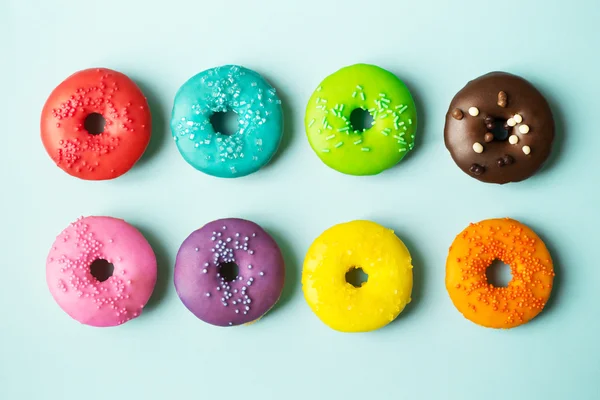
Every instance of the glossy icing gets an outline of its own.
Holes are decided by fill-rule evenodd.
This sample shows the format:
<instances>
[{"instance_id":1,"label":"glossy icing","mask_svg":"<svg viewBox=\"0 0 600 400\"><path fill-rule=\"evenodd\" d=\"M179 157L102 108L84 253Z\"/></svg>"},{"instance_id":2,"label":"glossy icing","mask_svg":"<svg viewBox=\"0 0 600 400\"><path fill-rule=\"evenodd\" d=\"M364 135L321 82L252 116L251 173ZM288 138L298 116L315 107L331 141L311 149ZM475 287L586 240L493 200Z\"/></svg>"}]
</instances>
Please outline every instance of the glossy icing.
<instances>
[{"instance_id":1,"label":"glossy icing","mask_svg":"<svg viewBox=\"0 0 600 400\"><path fill-rule=\"evenodd\" d=\"M366 64L355 64L341 69L323 80L312 95L307 105L304 124L309 142L314 151L325 164L342 173L353 175L374 175L392 167L402 160L409 151L413 149L417 122L417 116L415 104L409 91L403 82L391 73L377 66ZM369 112L373 118L374 124L363 131L354 130L350 120L350 115L357 107Z\"/></svg>"},{"instance_id":2,"label":"glossy icing","mask_svg":"<svg viewBox=\"0 0 600 400\"><path fill-rule=\"evenodd\" d=\"M139 316L152 293L157 279L157 264L153 250L140 232L124 221L116 218L92 216L78 219L59 234L51 248L46 262L46 277L49 290L60 307L74 319L84 324L99 327L106 327L119 325ZM105 260L115 266L111 276L101 282L91 273L91 265L97 260Z\"/></svg>"},{"instance_id":3,"label":"glossy icing","mask_svg":"<svg viewBox=\"0 0 600 400\"><path fill-rule=\"evenodd\" d=\"M190 79L180 88L176 95L172 112L171 125L172 135L181 154L186 161L195 168L209 175L227 178L241 177L255 172L268 163L277 150L283 133L283 114L280 100L274 88L257 73L244 67L233 65L226 65L201 72ZM238 129L233 135L225 135L215 131L210 121L212 115L217 112L226 112L232 110L238 115Z\"/></svg>"},{"instance_id":4,"label":"glossy icing","mask_svg":"<svg viewBox=\"0 0 600 400\"><path fill-rule=\"evenodd\" d=\"M302 282L305 299L315 314L327 325L333 329L344 332L364 332L379 329L394 320L411 300L413 277L411 256L403 242L389 229L370 221L359 220L336 225L323 232L311 245L305 257L302 275ZM346 273L352 268L361 268L368 276L368 280L358 288L346 281Z\"/></svg>"}]
</instances>

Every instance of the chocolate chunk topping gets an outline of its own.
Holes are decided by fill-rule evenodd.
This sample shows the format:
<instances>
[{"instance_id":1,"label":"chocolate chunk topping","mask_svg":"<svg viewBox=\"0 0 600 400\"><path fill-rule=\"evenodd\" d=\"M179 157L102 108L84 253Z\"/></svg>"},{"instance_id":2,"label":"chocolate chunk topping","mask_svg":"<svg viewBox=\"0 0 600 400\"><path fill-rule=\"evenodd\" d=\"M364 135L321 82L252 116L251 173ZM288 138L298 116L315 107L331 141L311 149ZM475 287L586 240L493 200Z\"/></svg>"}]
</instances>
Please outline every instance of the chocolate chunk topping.
<instances>
[{"instance_id":1,"label":"chocolate chunk topping","mask_svg":"<svg viewBox=\"0 0 600 400\"><path fill-rule=\"evenodd\" d=\"M485 134L484 139L486 143L492 142L494 139L494 134L490 132L489 132Z\"/></svg>"},{"instance_id":2,"label":"chocolate chunk topping","mask_svg":"<svg viewBox=\"0 0 600 400\"><path fill-rule=\"evenodd\" d=\"M460 109L456 108L452 111L452 117L457 120L462 120L463 118L463 113Z\"/></svg>"},{"instance_id":3,"label":"chocolate chunk topping","mask_svg":"<svg viewBox=\"0 0 600 400\"><path fill-rule=\"evenodd\" d=\"M504 108L507 106L508 102L507 95L504 91L500 91L498 94L498 98L497 103L500 107Z\"/></svg>"},{"instance_id":4,"label":"chocolate chunk topping","mask_svg":"<svg viewBox=\"0 0 600 400\"><path fill-rule=\"evenodd\" d=\"M503 161L505 165L509 165L513 164L515 160L514 159L513 157L509 155L505 155L503 158Z\"/></svg>"},{"instance_id":5,"label":"chocolate chunk topping","mask_svg":"<svg viewBox=\"0 0 600 400\"><path fill-rule=\"evenodd\" d=\"M484 173L485 171L485 167L475 163L471 165L469 171L475 175L480 175Z\"/></svg>"}]
</instances>

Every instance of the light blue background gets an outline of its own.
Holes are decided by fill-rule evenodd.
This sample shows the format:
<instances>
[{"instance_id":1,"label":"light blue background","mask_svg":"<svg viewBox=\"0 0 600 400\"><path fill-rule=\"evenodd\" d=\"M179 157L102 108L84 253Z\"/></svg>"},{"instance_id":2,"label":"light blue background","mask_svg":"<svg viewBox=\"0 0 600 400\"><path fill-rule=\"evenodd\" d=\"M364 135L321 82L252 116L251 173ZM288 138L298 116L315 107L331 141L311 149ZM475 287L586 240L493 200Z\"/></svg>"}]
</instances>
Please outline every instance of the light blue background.
<instances>
[{"instance_id":1,"label":"light blue background","mask_svg":"<svg viewBox=\"0 0 600 400\"><path fill-rule=\"evenodd\" d=\"M154 4L147 0L62 1L0 0L2 155L0 159L2 268L0 294L0 399L447 399L600 399L600 281L598 258L600 148L600 60L598 53L600 5L596 0L408 1L377 0L165 1ZM283 95L287 122L285 140L276 159L259 173L236 180L215 179L197 172L180 158L167 127L174 93L185 80L205 68L234 62L261 72ZM311 241L330 225L358 218L372 219L395 229L414 255L415 275L414 301L393 324L376 332L350 335L331 331L314 316L303 299L300 281L302 258ZM347 177L325 167L309 147L302 125L305 103L320 80L340 67L357 62L375 63L399 75L414 92L422 121L415 151L398 166L376 177ZM61 81L76 70L98 66L117 69L131 76L143 88L152 106L155 128L149 150L133 170L112 182L83 182L70 177L52 164L39 140L39 114L47 95ZM556 115L558 137L552 158L539 174L525 182L501 187L480 183L459 171L443 145L444 116L451 98L468 80L492 70L505 70L529 78L548 98ZM79 325L58 308L45 285L45 257L55 236L79 215L109 215L123 218L141 229L158 253L159 284L143 316L118 328L97 329ZM533 322L511 331L486 330L463 319L449 299L444 286L445 258L453 237L471 221L508 215L530 225L548 242L557 266L556 284L549 307ZM285 253L289 276L281 303L257 325L221 330L198 321L179 301L172 283L173 261L179 245L190 232L212 219L231 216L253 219L274 235Z\"/></svg>"}]
</instances>

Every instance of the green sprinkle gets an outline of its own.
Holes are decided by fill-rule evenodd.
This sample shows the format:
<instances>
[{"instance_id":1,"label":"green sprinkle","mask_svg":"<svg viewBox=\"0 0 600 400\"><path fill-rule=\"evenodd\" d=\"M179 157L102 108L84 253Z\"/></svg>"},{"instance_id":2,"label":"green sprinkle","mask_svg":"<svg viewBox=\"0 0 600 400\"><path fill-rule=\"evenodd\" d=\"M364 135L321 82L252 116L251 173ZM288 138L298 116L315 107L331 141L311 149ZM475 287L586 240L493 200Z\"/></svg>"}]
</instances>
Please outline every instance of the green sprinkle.
<instances>
[{"instance_id":1,"label":"green sprinkle","mask_svg":"<svg viewBox=\"0 0 600 400\"><path fill-rule=\"evenodd\" d=\"M401 105L395 106L395 109L399 109L405 106L403 104L399 104Z\"/></svg>"},{"instance_id":2,"label":"green sprinkle","mask_svg":"<svg viewBox=\"0 0 600 400\"><path fill-rule=\"evenodd\" d=\"M403 140L403 139L402 137L397 135L393 135L392 137L399 140Z\"/></svg>"},{"instance_id":3,"label":"green sprinkle","mask_svg":"<svg viewBox=\"0 0 600 400\"><path fill-rule=\"evenodd\" d=\"M401 148L400 147L399 152L405 152L406 150L406 148Z\"/></svg>"},{"instance_id":4,"label":"green sprinkle","mask_svg":"<svg viewBox=\"0 0 600 400\"><path fill-rule=\"evenodd\" d=\"M381 104L382 108L386 109L390 107L389 106L388 104L384 102L384 103Z\"/></svg>"},{"instance_id":5,"label":"green sprinkle","mask_svg":"<svg viewBox=\"0 0 600 400\"><path fill-rule=\"evenodd\" d=\"M322 99L319 97L317 97L316 102L317 105L320 101Z\"/></svg>"},{"instance_id":6,"label":"green sprinkle","mask_svg":"<svg viewBox=\"0 0 600 400\"><path fill-rule=\"evenodd\" d=\"M380 116L379 119L383 119L387 118L387 114L384 114Z\"/></svg>"},{"instance_id":7,"label":"green sprinkle","mask_svg":"<svg viewBox=\"0 0 600 400\"><path fill-rule=\"evenodd\" d=\"M399 119L399 117L400 116L396 115L393 121L394 121L395 124Z\"/></svg>"},{"instance_id":8,"label":"green sprinkle","mask_svg":"<svg viewBox=\"0 0 600 400\"><path fill-rule=\"evenodd\" d=\"M329 151L331 150L324 148L326 149L322 149L322 152L327 153L331 152Z\"/></svg>"},{"instance_id":9,"label":"green sprinkle","mask_svg":"<svg viewBox=\"0 0 600 400\"><path fill-rule=\"evenodd\" d=\"M385 128L384 130L381 131L381 132L384 136L388 136L389 134L389 132L386 132Z\"/></svg>"},{"instance_id":10,"label":"green sprinkle","mask_svg":"<svg viewBox=\"0 0 600 400\"><path fill-rule=\"evenodd\" d=\"M407 129L405 125L403 128L404 131L407 131Z\"/></svg>"},{"instance_id":11,"label":"green sprinkle","mask_svg":"<svg viewBox=\"0 0 600 400\"><path fill-rule=\"evenodd\" d=\"M333 135L330 135L325 138L326 140L330 140L334 138L335 138L335 134L331 134Z\"/></svg>"},{"instance_id":12,"label":"green sprinkle","mask_svg":"<svg viewBox=\"0 0 600 400\"><path fill-rule=\"evenodd\" d=\"M398 123L399 126L403 126L406 124L402 121Z\"/></svg>"},{"instance_id":13,"label":"green sprinkle","mask_svg":"<svg viewBox=\"0 0 600 400\"><path fill-rule=\"evenodd\" d=\"M408 109L408 106L406 106L402 107L399 111L399 114L401 114Z\"/></svg>"},{"instance_id":14,"label":"green sprinkle","mask_svg":"<svg viewBox=\"0 0 600 400\"><path fill-rule=\"evenodd\" d=\"M372 108L368 109L369 114L370 113L373 113L376 109L377 108Z\"/></svg>"},{"instance_id":15,"label":"green sprinkle","mask_svg":"<svg viewBox=\"0 0 600 400\"><path fill-rule=\"evenodd\" d=\"M333 127L332 126L328 124L326 128L326 129L333 130Z\"/></svg>"},{"instance_id":16,"label":"green sprinkle","mask_svg":"<svg viewBox=\"0 0 600 400\"><path fill-rule=\"evenodd\" d=\"M323 117L322 122L323 127L326 127L327 125L326 117Z\"/></svg>"},{"instance_id":17,"label":"green sprinkle","mask_svg":"<svg viewBox=\"0 0 600 400\"><path fill-rule=\"evenodd\" d=\"M376 119L378 114L378 113L376 110L373 114L373 118Z\"/></svg>"},{"instance_id":18,"label":"green sprinkle","mask_svg":"<svg viewBox=\"0 0 600 400\"><path fill-rule=\"evenodd\" d=\"M361 96L361 98L364 102L366 99L364 92L361 92L360 94Z\"/></svg>"},{"instance_id":19,"label":"green sprinkle","mask_svg":"<svg viewBox=\"0 0 600 400\"><path fill-rule=\"evenodd\" d=\"M414 148L414 144L412 143L410 144L409 145L409 150L412 150Z\"/></svg>"},{"instance_id":20,"label":"green sprinkle","mask_svg":"<svg viewBox=\"0 0 600 400\"><path fill-rule=\"evenodd\" d=\"M315 90L317 91L321 91L322 90L322 86L320 86Z\"/></svg>"},{"instance_id":21,"label":"green sprinkle","mask_svg":"<svg viewBox=\"0 0 600 400\"><path fill-rule=\"evenodd\" d=\"M414 135L411 135L411 139L414 139Z\"/></svg>"},{"instance_id":22,"label":"green sprinkle","mask_svg":"<svg viewBox=\"0 0 600 400\"><path fill-rule=\"evenodd\" d=\"M409 119L408 121L409 125L412 125L412 119Z\"/></svg>"},{"instance_id":23,"label":"green sprinkle","mask_svg":"<svg viewBox=\"0 0 600 400\"><path fill-rule=\"evenodd\" d=\"M379 96L384 98L387 96L383 93L379 93Z\"/></svg>"},{"instance_id":24,"label":"green sprinkle","mask_svg":"<svg viewBox=\"0 0 600 400\"><path fill-rule=\"evenodd\" d=\"M309 122L308 127L310 127L315 123L315 119L314 118Z\"/></svg>"},{"instance_id":25,"label":"green sprinkle","mask_svg":"<svg viewBox=\"0 0 600 400\"><path fill-rule=\"evenodd\" d=\"M339 108L339 111L342 112L343 112L344 108L344 104L341 104Z\"/></svg>"},{"instance_id":26,"label":"green sprinkle","mask_svg":"<svg viewBox=\"0 0 600 400\"><path fill-rule=\"evenodd\" d=\"M339 142L335 144L336 149L337 148L341 147L344 143L343 142Z\"/></svg>"},{"instance_id":27,"label":"green sprinkle","mask_svg":"<svg viewBox=\"0 0 600 400\"><path fill-rule=\"evenodd\" d=\"M338 129L338 132L344 132L349 130L351 128L348 126L341 128Z\"/></svg>"},{"instance_id":28,"label":"green sprinkle","mask_svg":"<svg viewBox=\"0 0 600 400\"><path fill-rule=\"evenodd\" d=\"M355 145L361 144L359 143L362 143L362 139L359 139L353 142Z\"/></svg>"},{"instance_id":29,"label":"green sprinkle","mask_svg":"<svg viewBox=\"0 0 600 400\"><path fill-rule=\"evenodd\" d=\"M369 152L370 150L371 149L367 147L363 147L362 146L361 151L365 152Z\"/></svg>"},{"instance_id":30,"label":"green sprinkle","mask_svg":"<svg viewBox=\"0 0 600 400\"><path fill-rule=\"evenodd\" d=\"M356 88L361 91L363 90L363 87L359 85L357 85Z\"/></svg>"},{"instance_id":31,"label":"green sprinkle","mask_svg":"<svg viewBox=\"0 0 600 400\"><path fill-rule=\"evenodd\" d=\"M381 101L385 103L389 103L391 102L390 100L386 98L382 98Z\"/></svg>"},{"instance_id":32,"label":"green sprinkle","mask_svg":"<svg viewBox=\"0 0 600 400\"><path fill-rule=\"evenodd\" d=\"M356 130L354 130L353 133L357 134L362 133L360 131Z\"/></svg>"},{"instance_id":33,"label":"green sprinkle","mask_svg":"<svg viewBox=\"0 0 600 400\"><path fill-rule=\"evenodd\" d=\"M355 90L352 95L353 98L355 98L357 94L357 93Z\"/></svg>"},{"instance_id":34,"label":"green sprinkle","mask_svg":"<svg viewBox=\"0 0 600 400\"><path fill-rule=\"evenodd\" d=\"M317 130L318 134L321 134L323 132L321 131L323 130L319 129Z\"/></svg>"},{"instance_id":35,"label":"green sprinkle","mask_svg":"<svg viewBox=\"0 0 600 400\"><path fill-rule=\"evenodd\" d=\"M316 106L317 109L320 109L325 110L325 106L321 105Z\"/></svg>"}]
</instances>

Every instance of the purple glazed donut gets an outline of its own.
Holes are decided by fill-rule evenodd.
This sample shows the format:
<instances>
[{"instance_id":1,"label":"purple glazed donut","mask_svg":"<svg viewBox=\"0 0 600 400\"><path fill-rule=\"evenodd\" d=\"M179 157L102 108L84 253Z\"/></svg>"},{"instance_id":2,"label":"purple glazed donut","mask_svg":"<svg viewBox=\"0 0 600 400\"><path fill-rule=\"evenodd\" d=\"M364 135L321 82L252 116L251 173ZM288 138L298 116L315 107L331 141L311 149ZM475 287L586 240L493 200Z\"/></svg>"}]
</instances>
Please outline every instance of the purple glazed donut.
<instances>
[{"instance_id":1,"label":"purple glazed donut","mask_svg":"<svg viewBox=\"0 0 600 400\"><path fill-rule=\"evenodd\" d=\"M174 282L178 295L185 306L197 317L205 322L219 326L231 326L245 324L259 319L275 305L281 295L284 283L285 273L283 256L275 240L255 223L243 219L230 218L216 220L191 233L182 244L177 254L174 275Z\"/></svg>"}]
</instances>

